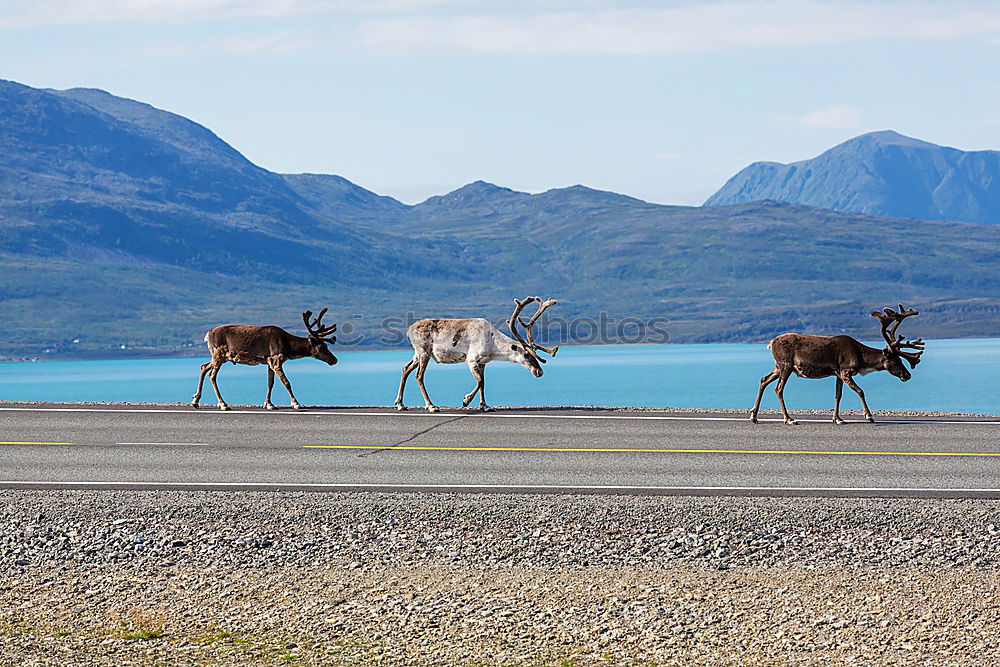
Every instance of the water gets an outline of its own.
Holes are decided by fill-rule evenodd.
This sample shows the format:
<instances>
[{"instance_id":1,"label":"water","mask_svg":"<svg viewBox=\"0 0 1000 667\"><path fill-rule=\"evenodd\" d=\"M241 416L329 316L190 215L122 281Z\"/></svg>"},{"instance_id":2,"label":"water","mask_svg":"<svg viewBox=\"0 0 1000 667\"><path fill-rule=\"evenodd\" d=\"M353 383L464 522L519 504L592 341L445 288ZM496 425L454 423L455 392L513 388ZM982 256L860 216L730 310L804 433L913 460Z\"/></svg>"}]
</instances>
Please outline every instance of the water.
<instances>
[{"instance_id":1,"label":"water","mask_svg":"<svg viewBox=\"0 0 1000 667\"><path fill-rule=\"evenodd\" d=\"M545 376L538 380L522 367L500 362L489 363L486 374L487 401L495 405L584 405L750 409L761 377L772 369L772 357L763 344L675 345L564 347L545 367ZM201 359L157 359L149 360L22 363L0 364L0 400L75 402L188 402L194 391ZM1000 339L929 340L925 356L905 385L884 371L858 379L873 409L914 410L1000 414ZM284 365L297 397L305 405L392 405L398 386L401 367L413 354L403 350L365 351L336 350L340 363L332 368L314 360L297 360ZM226 365L219 374L219 385L227 402L234 404L261 404L266 387L265 367ZM441 406L456 406L475 383L466 366L430 363L425 380L432 399ZM784 393L789 409L833 409L834 379L808 380L792 377ZM406 401L409 406L423 405L413 374L407 384ZM284 388L276 381L272 400L280 406L289 404ZM857 396L845 387L843 408L860 409ZM769 387L762 408L778 408L776 398ZM215 397L207 379L202 403L214 405Z\"/></svg>"}]
</instances>

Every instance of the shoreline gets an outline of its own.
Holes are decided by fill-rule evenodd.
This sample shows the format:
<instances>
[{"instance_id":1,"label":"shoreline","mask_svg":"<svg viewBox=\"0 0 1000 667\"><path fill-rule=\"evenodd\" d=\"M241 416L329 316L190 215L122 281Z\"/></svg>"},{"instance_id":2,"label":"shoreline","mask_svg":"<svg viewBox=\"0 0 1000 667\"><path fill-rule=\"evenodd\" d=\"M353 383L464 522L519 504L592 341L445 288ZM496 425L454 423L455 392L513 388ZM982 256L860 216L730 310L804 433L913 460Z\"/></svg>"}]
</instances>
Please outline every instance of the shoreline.
<instances>
[{"instance_id":1,"label":"shoreline","mask_svg":"<svg viewBox=\"0 0 1000 667\"><path fill-rule=\"evenodd\" d=\"M40 356L29 358L16 358L0 357L0 365L22 363L27 364L61 362L88 362L147 361L208 358L204 344L199 343L182 349L173 354L160 352L156 350L134 354L109 356L97 355L66 356L55 358ZM560 349L575 348L619 348L679 346L747 346L766 345L771 338L754 341L707 342L691 341L677 342L672 340L664 343L594 343L576 344L567 342L558 344ZM374 346L334 346L334 352L339 353L349 352L374 353L411 350L407 344L394 347ZM967 337L927 339L927 343L951 341L1000 341L999 336L971 336ZM865 338L860 342L882 345L877 338Z\"/></svg>"},{"instance_id":2,"label":"shoreline","mask_svg":"<svg viewBox=\"0 0 1000 667\"><path fill-rule=\"evenodd\" d=\"M705 414L748 415L751 408L712 408L617 406L582 405L564 406L492 406L494 413L555 411L573 413L661 413L666 415ZM88 408L113 410L117 409L126 410L130 408L174 410L186 408L193 412L216 412L217 408L212 403L205 403L198 409L191 408L188 402L166 403L162 402L122 401L17 401L0 399L0 410L17 408L32 409ZM876 417L981 418L1000 418L1000 413L886 410L875 409L871 411ZM391 404L376 405L309 405L294 413L346 411L383 411L390 414L398 412ZM266 411L258 404L245 404L229 403L231 410L266 413L289 412L290 408L280 407L275 411ZM432 414L442 416L461 414L479 414L479 409L474 406L464 408L449 406L439 406L440 411ZM832 409L797 409L793 411L796 416L825 417L832 414ZM761 408L759 414L763 417L777 417L781 415L780 410ZM863 410L841 408L841 415L859 417L863 415ZM421 406L410 406L406 414L429 414Z\"/></svg>"}]
</instances>

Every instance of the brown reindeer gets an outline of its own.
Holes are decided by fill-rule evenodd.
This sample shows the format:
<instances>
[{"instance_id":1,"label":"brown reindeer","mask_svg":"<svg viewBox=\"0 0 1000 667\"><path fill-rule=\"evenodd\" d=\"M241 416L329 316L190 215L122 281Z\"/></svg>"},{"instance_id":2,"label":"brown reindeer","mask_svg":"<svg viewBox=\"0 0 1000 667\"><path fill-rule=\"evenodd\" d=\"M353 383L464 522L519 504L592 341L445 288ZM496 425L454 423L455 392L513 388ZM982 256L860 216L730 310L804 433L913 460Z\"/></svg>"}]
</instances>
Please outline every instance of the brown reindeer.
<instances>
[{"instance_id":1,"label":"brown reindeer","mask_svg":"<svg viewBox=\"0 0 1000 667\"><path fill-rule=\"evenodd\" d=\"M514 299L516 306L507 323L516 340L507 337L485 318L455 319L438 318L421 320L408 327L407 334L414 349L414 358L403 366L400 385L395 404L398 410L406 410L403 397L406 380L412 371L417 370L416 379L425 400L426 409L432 413L439 409L430 401L423 379L428 363L432 359L439 363L467 363L477 383L472 391L464 397L462 407L467 407L478 391L481 400L480 409L486 411L493 409L485 402L485 364L494 360L517 363L528 369L536 378L543 375L541 364L547 362L538 355L539 349L554 357L559 347L549 349L535 343L533 339L532 327L542 313L557 302L552 299L543 301L538 297L528 297L523 300ZM538 303L538 308L526 324L519 316L523 308L532 301ZM524 329L527 340L516 330L519 323Z\"/></svg>"},{"instance_id":2,"label":"brown reindeer","mask_svg":"<svg viewBox=\"0 0 1000 667\"><path fill-rule=\"evenodd\" d=\"M253 326L225 325L216 327L207 332L204 339L207 343L212 357L210 361L202 365L197 390L192 399L191 407L198 408L205 376L208 374L221 410L228 410L229 406L222 399L216 380L219 371L226 362L247 365L268 364L268 387L263 407L270 410L276 409L271 402L271 394L276 374L289 393L292 408L301 409L282 367L285 361L309 357L323 361L332 366L337 363L337 358L327 349L327 343L335 343L336 324L325 326L321 322L328 309L324 307L317 317L311 322L312 311L306 311L301 315L309 333L306 337L295 336L276 326Z\"/></svg>"},{"instance_id":3,"label":"brown reindeer","mask_svg":"<svg viewBox=\"0 0 1000 667\"><path fill-rule=\"evenodd\" d=\"M853 379L853 375L865 375L870 372L886 370L905 383L912 376L901 361L905 359L913 369L919 362L924 346L922 339L909 342L895 333L903 319L919 314L915 309L905 309L900 303L898 311L888 308L870 313L881 322L881 333L887 344L883 350L869 347L846 335L828 337L790 333L778 336L767 345L775 358L775 368L770 374L761 378L757 398L751 413L751 421L756 424L761 399L765 388L775 380L779 380L775 389L786 425L798 423L789 416L783 398L784 386L792 373L804 378L837 377L833 422L843 424L839 409L843 386L847 384L860 397L864 410L864 415L869 422L875 422L866 401L864 393ZM907 353L904 348L919 350Z\"/></svg>"}]
</instances>

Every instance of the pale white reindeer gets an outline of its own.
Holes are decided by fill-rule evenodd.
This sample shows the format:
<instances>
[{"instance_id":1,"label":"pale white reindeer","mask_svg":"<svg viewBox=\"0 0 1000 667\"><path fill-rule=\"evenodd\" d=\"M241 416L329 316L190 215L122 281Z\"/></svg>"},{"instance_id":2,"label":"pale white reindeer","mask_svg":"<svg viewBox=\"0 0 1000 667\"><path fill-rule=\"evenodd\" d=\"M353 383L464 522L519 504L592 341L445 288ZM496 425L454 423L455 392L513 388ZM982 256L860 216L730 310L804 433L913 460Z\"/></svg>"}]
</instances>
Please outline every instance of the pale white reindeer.
<instances>
[{"instance_id":1,"label":"pale white reindeer","mask_svg":"<svg viewBox=\"0 0 1000 667\"><path fill-rule=\"evenodd\" d=\"M507 323L515 339L509 338L484 318L453 319L435 318L417 321L408 328L407 335L414 349L414 358L403 366L401 380L395 404L398 410L406 410L403 400L405 384L410 373L416 369L416 379L424 398L427 411L434 412L439 411L429 398L423 379L429 360L447 364L466 362L477 384L463 399L462 406L467 407L478 392L480 396L480 410L487 411L493 409L486 404L484 372L486 364L491 361L506 361L521 364L537 378L543 375L542 364L547 361L539 356L538 351L543 351L554 357L559 346L549 349L534 343L532 327L544 311L557 303L554 299L543 300L536 296L514 301L516 306ZM527 323L520 319L521 312L528 303L538 303L538 308ZM518 333L517 324L524 328L525 338Z\"/></svg>"}]
</instances>

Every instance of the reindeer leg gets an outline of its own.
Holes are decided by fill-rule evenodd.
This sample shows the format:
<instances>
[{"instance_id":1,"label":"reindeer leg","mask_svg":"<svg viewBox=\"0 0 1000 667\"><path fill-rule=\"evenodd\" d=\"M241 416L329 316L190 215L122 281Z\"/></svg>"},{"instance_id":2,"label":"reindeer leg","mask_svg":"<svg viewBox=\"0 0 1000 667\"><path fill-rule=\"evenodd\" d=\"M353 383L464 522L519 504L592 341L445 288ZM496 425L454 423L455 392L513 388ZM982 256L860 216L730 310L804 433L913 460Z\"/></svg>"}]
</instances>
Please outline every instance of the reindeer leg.
<instances>
[{"instance_id":1,"label":"reindeer leg","mask_svg":"<svg viewBox=\"0 0 1000 667\"><path fill-rule=\"evenodd\" d=\"M215 364L214 359L211 369L210 367L209 377L215 393L217 397L218 405L219 409L224 411L229 410L229 407L222 398L218 387L216 378L221 368L222 364Z\"/></svg>"},{"instance_id":2,"label":"reindeer leg","mask_svg":"<svg viewBox=\"0 0 1000 667\"><path fill-rule=\"evenodd\" d=\"M864 410L864 416L870 423L874 423L874 418L866 402L864 392L849 375L845 375L843 379L846 384L853 390L856 392L861 400Z\"/></svg>"},{"instance_id":3,"label":"reindeer leg","mask_svg":"<svg viewBox=\"0 0 1000 667\"><path fill-rule=\"evenodd\" d=\"M292 409L302 409L302 407L294 396L290 383L285 374L282 367L283 360L277 360L273 362L269 361L269 366L273 368L274 372L285 387L290 397Z\"/></svg>"},{"instance_id":4,"label":"reindeer leg","mask_svg":"<svg viewBox=\"0 0 1000 667\"><path fill-rule=\"evenodd\" d=\"M425 405L428 412L437 412L438 408L432 404L423 381L424 376L429 360L429 356L424 356L419 359L416 371L416 379L425 400Z\"/></svg>"},{"instance_id":5,"label":"reindeer leg","mask_svg":"<svg viewBox=\"0 0 1000 667\"><path fill-rule=\"evenodd\" d=\"M490 407L486 405L484 395L482 395L484 391L484 365L477 363L479 362L469 361L468 366L476 381L476 385L470 393L463 398L462 407L467 407L471 402L477 393L481 393L481 403L480 410L486 411Z\"/></svg>"},{"instance_id":6,"label":"reindeer leg","mask_svg":"<svg viewBox=\"0 0 1000 667\"><path fill-rule=\"evenodd\" d=\"M836 381L835 404L835 408L833 416L833 421L837 424L845 424L844 420L840 417L839 409L842 396L843 385L844 383L842 379L838 376Z\"/></svg>"},{"instance_id":7,"label":"reindeer leg","mask_svg":"<svg viewBox=\"0 0 1000 667\"><path fill-rule=\"evenodd\" d=\"M768 375L761 378L758 392L754 407L752 408L750 418L752 423L758 423L757 418L762 397L764 391L768 385L779 377L780 374L777 368Z\"/></svg>"},{"instance_id":8,"label":"reindeer leg","mask_svg":"<svg viewBox=\"0 0 1000 667\"><path fill-rule=\"evenodd\" d=\"M274 381L275 374L273 369L268 365L268 376L267 391L263 407L268 410L272 410L276 409L271 401L271 397Z\"/></svg>"},{"instance_id":9,"label":"reindeer leg","mask_svg":"<svg viewBox=\"0 0 1000 667\"><path fill-rule=\"evenodd\" d=\"M788 379L792 372L790 368L780 370L780 376L775 391L779 401L784 419L786 424L793 425L797 425L797 421L790 417L786 408L783 398L783 389Z\"/></svg>"},{"instance_id":10,"label":"reindeer leg","mask_svg":"<svg viewBox=\"0 0 1000 667\"><path fill-rule=\"evenodd\" d=\"M206 375L214 362L207 362L201 365L200 370L200 375L196 392L193 396L191 404L193 408L197 409L199 407L199 403L202 393L203 383Z\"/></svg>"},{"instance_id":11,"label":"reindeer leg","mask_svg":"<svg viewBox=\"0 0 1000 667\"><path fill-rule=\"evenodd\" d=\"M486 403L485 398L485 363L480 366L480 373L481 377L479 386L480 390L481 408L482 411L491 411L494 409Z\"/></svg>"},{"instance_id":12,"label":"reindeer leg","mask_svg":"<svg viewBox=\"0 0 1000 667\"><path fill-rule=\"evenodd\" d=\"M409 375L419 365L416 356L403 366L402 371L401 380L398 393L395 402L395 406L397 410L404 411L406 410L403 400L405 384Z\"/></svg>"}]
</instances>

